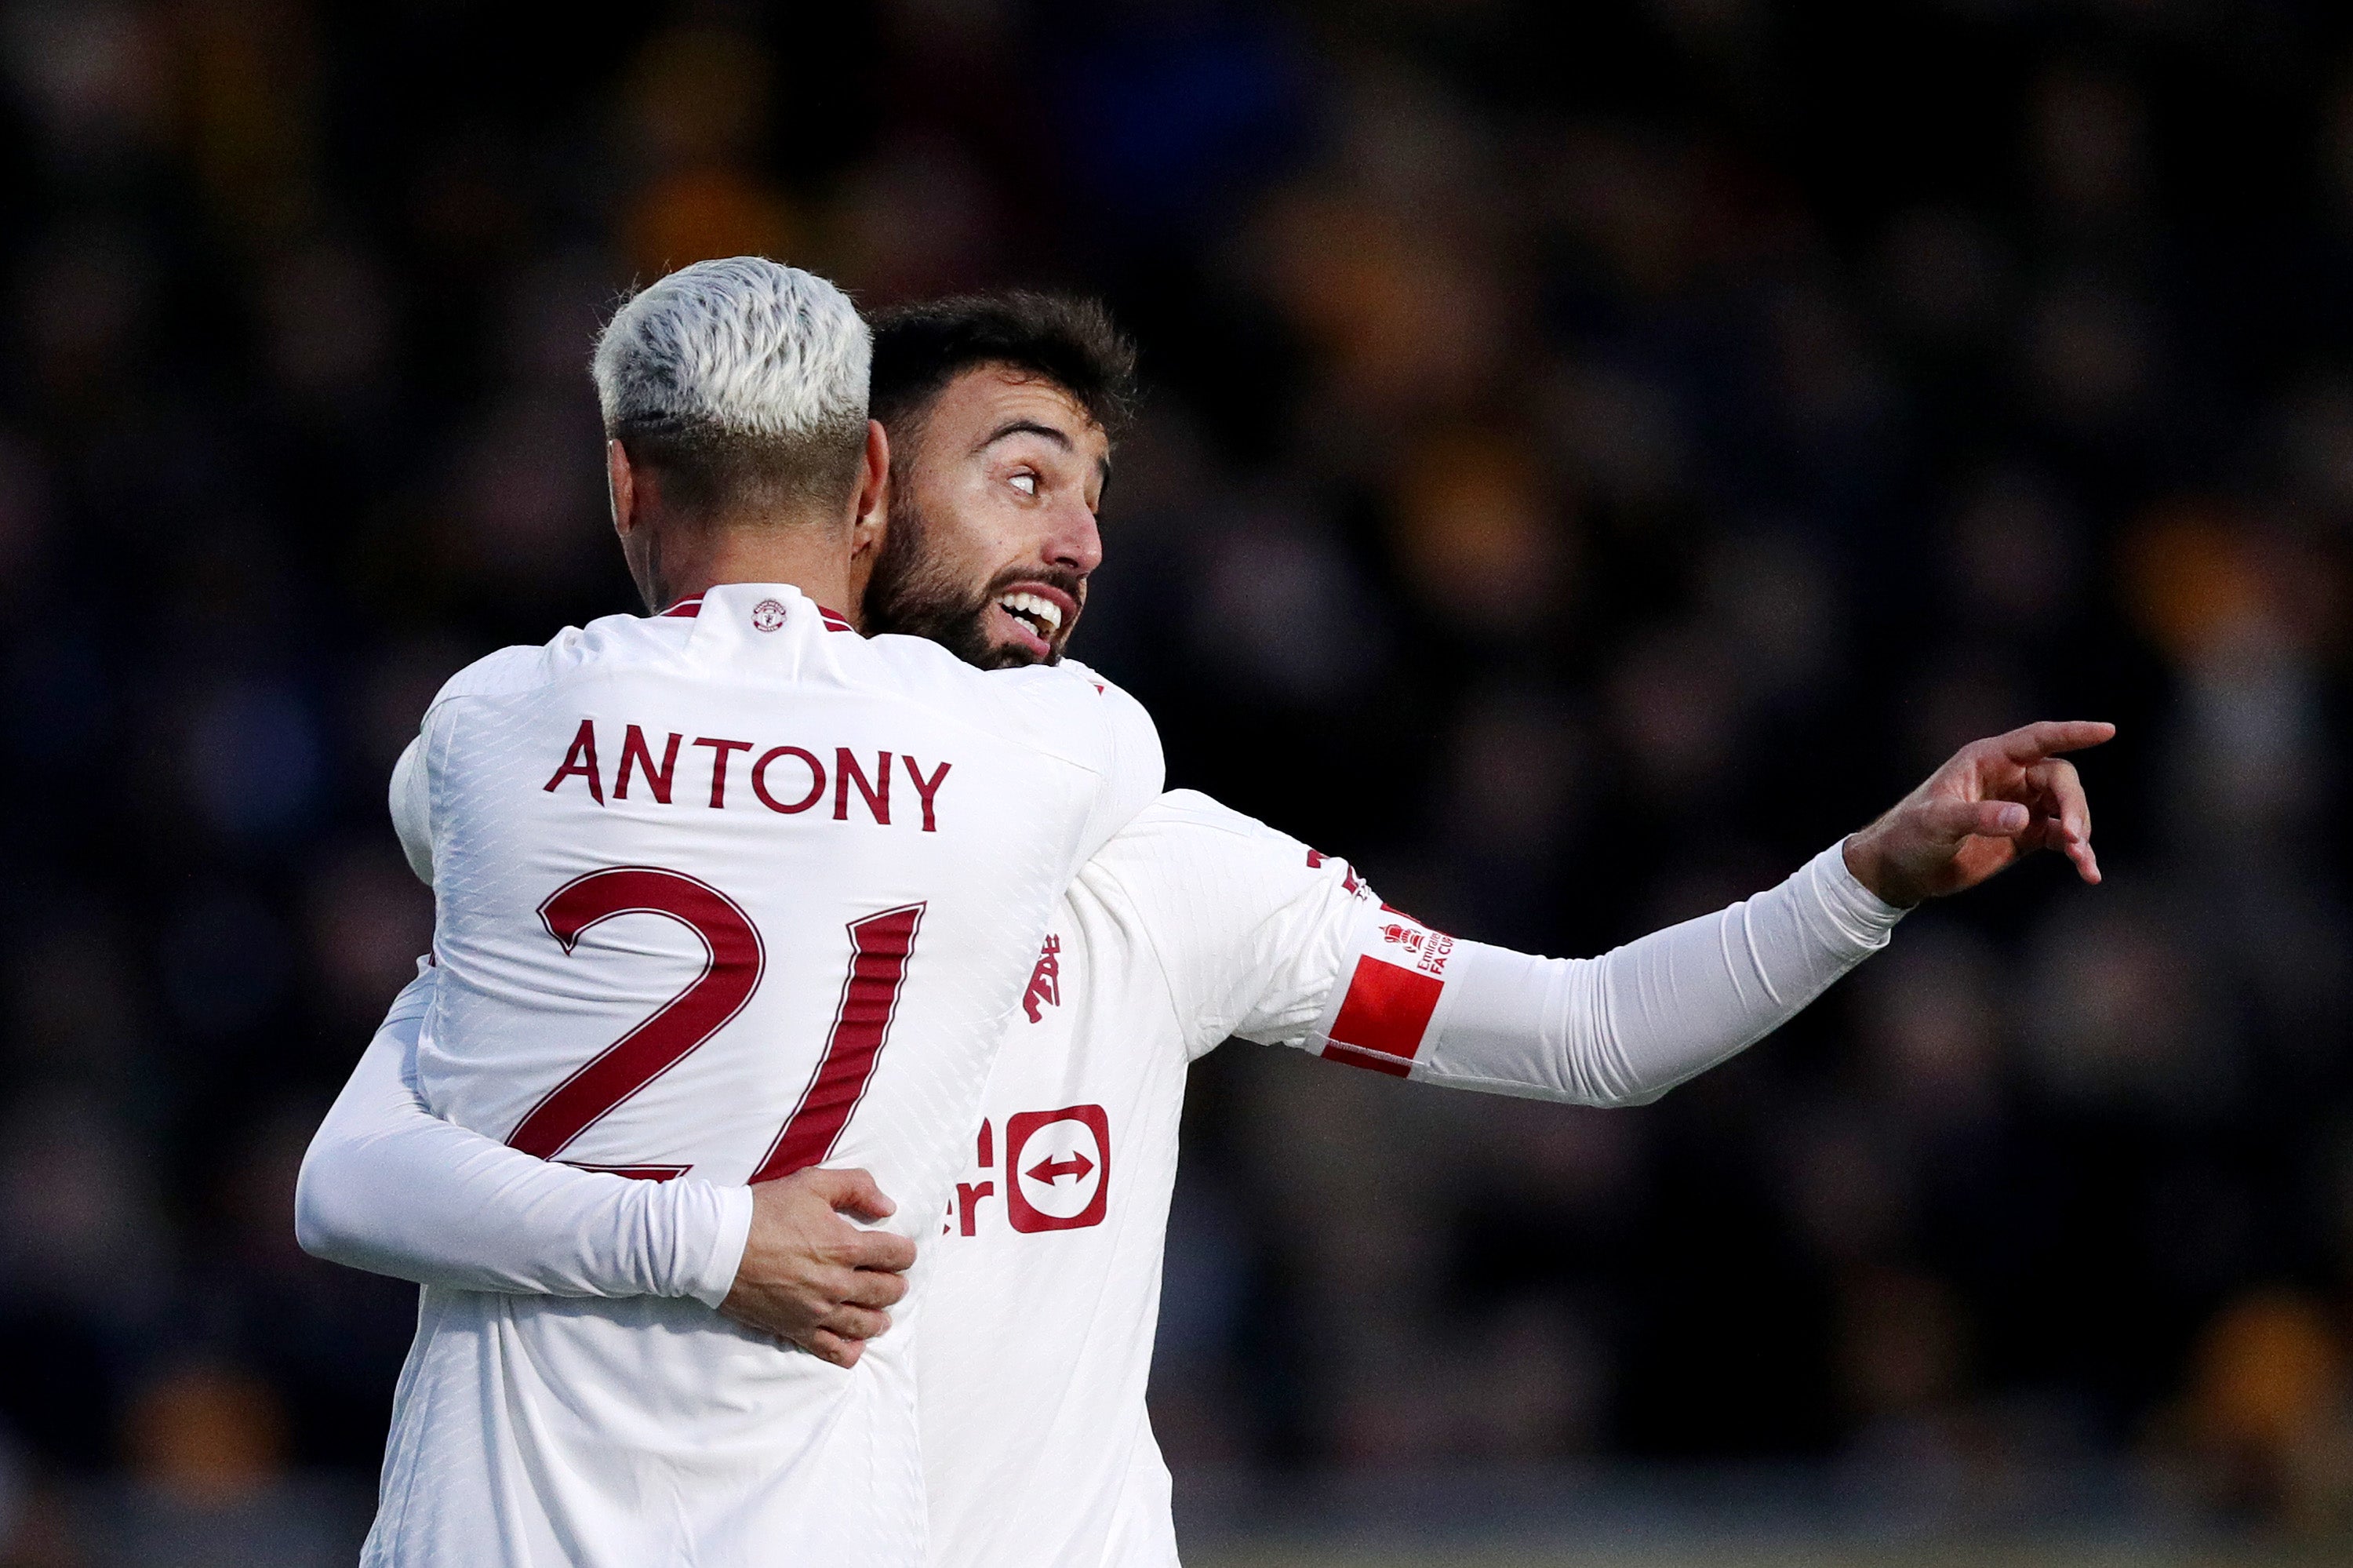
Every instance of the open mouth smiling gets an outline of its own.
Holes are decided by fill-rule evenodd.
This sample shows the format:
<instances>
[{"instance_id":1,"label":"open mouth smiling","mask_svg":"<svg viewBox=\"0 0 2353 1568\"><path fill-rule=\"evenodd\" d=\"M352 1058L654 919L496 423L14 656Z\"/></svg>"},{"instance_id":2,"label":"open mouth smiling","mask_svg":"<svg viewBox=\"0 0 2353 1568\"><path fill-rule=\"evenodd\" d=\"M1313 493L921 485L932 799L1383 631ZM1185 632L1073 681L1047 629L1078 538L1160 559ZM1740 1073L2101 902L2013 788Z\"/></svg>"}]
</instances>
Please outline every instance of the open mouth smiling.
<instances>
[{"instance_id":1,"label":"open mouth smiling","mask_svg":"<svg viewBox=\"0 0 2353 1568\"><path fill-rule=\"evenodd\" d=\"M1042 582L1033 581L1000 588L990 599L1001 645L1018 649L1032 662L1050 662L1078 613L1078 602L1071 593Z\"/></svg>"},{"instance_id":2,"label":"open mouth smiling","mask_svg":"<svg viewBox=\"0 0 2353 1568\"><path fill-rule=\"evenodd\" d=\"M1042 640L1050 642L1063 624L1064 614L1061 607L1033 592L1023 590L998 595L996 602L999 608L1027 626Z\"/></svg>"}]
</instances>

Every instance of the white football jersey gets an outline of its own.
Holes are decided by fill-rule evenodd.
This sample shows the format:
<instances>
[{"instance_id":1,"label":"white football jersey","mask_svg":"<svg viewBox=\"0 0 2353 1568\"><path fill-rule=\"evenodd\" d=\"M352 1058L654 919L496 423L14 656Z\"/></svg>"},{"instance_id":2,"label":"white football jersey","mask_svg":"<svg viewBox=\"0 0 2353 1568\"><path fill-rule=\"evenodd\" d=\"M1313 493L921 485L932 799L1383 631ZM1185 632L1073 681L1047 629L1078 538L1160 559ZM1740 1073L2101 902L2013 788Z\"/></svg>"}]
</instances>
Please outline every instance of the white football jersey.
<instances>
[{"instance_id":1,"label":"white football jersey","mask_svg":"<svg viewBox=\"0 0 2353 1568\"><path fill-rule=\"evenodd\" d=\"M1546 960L1453 938L1382 903L1350 865L1193 792L1175 790L1139 816L1080 872L1062 901L988 1085L983 1120L923 1271L919 1373L934 1568L1176 1568L1169 1479L1145 1407L1187 1068L1229 1036L1302 1048L1335 1062L1429 1084L1582 1105L1643 1104L1767 1033L1885 942L1901 913L1856 884L1835 844L1776 889L1588 960Z\"/></svg>"},{"instance_id":2,"label":"white football jersey","mask_svg":"<svg viewBox=\"0 0 2353 1568\"><path fill-rule=\"evenodd\" d=\"M1384 907L1349 866L1195 792L1175 791L1145 811L1082 869L1062 901L988 1085L985 1115L924 1268L919 1380L934 1568L1174 1568L1168 1474L1146 1420L1145 1397L1159 1304L1164 1237L1177 1163L1179 1119L1188 1063L1232 1035L1294 1046L1406 1075L1444 991L1449 940Z\"/></svg>"},{"instance_id":3,"label":"white football jersey","mask_svg":"<svg viewBox=\"0 0 2353 1568\"><path fill-rule=\"evenodd\" d=\"M540 1158L648 1179L744 1183L818 1163L868 1169L901 1205L892 1227L923 1236L949 1198L985 1085L1060 894L1077 866L1160 789L1159 746L1141 709L1076 666L981 674L919 639L864 639L788 586L733 584L651 619L616 617L479 662L444 688L395 782L404 842L436 885L438 985L417 1045L417 1084L435 1113ZM748 1332L692 1300L529 1298L428 1287L397 1398L369 1563L557 1564L915 1563L923 1558L924 1500L915 1426L913 1314L847 1372Z\"/></svg>"}]
</instances>

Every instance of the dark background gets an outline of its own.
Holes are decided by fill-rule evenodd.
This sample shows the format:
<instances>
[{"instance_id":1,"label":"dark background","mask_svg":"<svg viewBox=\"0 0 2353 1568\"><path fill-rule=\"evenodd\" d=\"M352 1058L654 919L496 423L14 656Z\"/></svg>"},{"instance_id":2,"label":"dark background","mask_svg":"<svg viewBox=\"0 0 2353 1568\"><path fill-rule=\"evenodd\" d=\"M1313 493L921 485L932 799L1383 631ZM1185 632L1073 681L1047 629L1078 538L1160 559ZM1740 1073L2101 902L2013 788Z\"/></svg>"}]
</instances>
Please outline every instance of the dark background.
<instances>
[{"instance_id":1,"label":"dark background","mask_svg":"<svg viewBox=\"0 0 2353 1568\"><path fill-rule=\"evenodd\" d=\"M41 1500L123 1473L185 1499L234 1499L289 1473L373 1474L415 1293L300 1255L290 1201L300 1150L430 928L385 820L386 770L440 679L490 648L635 605L605 524L587 345L625 288L696 258L758 250L829 273L871 306L975 284L1039 283L1102 293L1142 342L1152 396L1107 503L1105 567L1074 650L1138 692L1162 722L1171 775L1357 862L1388 899L1467 937L1582 954L1767 885L1882 807L1964 739L2037 717L2109 717L2125 736L2086 760L2108 885L2081 889L2052 861L1907 923L1894 948L1778 1038L1649 1110L1601 1114L1435 1093L1236 1044L1197 1072L1155 1404L1179 1472L1605 1459L1817 1461L1967 1480L2096 1464L2170 1476L2203 1506L2325 1523L2352 1493L2353 1102L2340 779L2353 439L2353 25L2337 6L2185 0L1513 5L1504 0L548 8L9 2L0 13L0 793L12 832L0 878L0 1410L22 1557L67 1562L77 1548Z\"/></svg>"}]
</instances>

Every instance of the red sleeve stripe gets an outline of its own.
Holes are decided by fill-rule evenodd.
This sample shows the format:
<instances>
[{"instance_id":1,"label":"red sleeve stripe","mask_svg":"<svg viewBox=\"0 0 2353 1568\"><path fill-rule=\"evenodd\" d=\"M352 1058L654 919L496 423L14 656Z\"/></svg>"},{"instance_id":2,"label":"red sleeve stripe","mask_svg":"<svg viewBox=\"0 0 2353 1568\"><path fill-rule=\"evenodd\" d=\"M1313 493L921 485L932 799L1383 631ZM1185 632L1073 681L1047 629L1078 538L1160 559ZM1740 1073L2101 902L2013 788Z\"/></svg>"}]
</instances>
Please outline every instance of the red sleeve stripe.
<instances>
[{"instance_id":1,"label":"red sleeve stripe","mask_svg":"<svg viewBox=\"0 0 2353 1568\"><path fill-rule=\"evenodd\" d=\"M1324 1059L1401 1078L1410 1076L1411 1064L1335 1044L1328 1044L1320 1054Z\"/></svg>"},{"instance_id":2,"label":"red sleeve stripe","mask_svg":"<svg viewBox=\"0 0 2353 1568\"><path fill-rule=\"evenodd\" d=\"M1360 956L1323 1055L1359 1065L1377 1065L1366 1056L1386 1058L1401 1076L1417 1055L1442 991L1442 980L1366 956Z\"/></svg>"}]
</instances>

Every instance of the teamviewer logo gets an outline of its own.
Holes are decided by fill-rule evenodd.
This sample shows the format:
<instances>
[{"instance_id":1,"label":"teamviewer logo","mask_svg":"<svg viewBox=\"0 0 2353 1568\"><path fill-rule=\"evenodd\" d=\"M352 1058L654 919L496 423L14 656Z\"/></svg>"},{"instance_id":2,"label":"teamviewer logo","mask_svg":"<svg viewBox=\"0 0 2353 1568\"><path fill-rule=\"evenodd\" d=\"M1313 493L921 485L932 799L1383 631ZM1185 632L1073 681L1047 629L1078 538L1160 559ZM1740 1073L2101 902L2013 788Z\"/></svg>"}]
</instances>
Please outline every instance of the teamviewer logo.
<instances>
[{"instance_id":1,"label":"teamviewer logo","mask_svg":"<svg viewBox=\"0 0 2353 1568\"><path fill-rule=\"evenodd\" d=\"M1032 1233L1085 1228L1101 1224L1106 1214L1110 1157L1108 1118L1102 1106L1082 1105L1051 1111L1018 1113L1006 1122L1006 1200L1008 1218L1015 1232Z\"/></svg>"}]
</instances>

